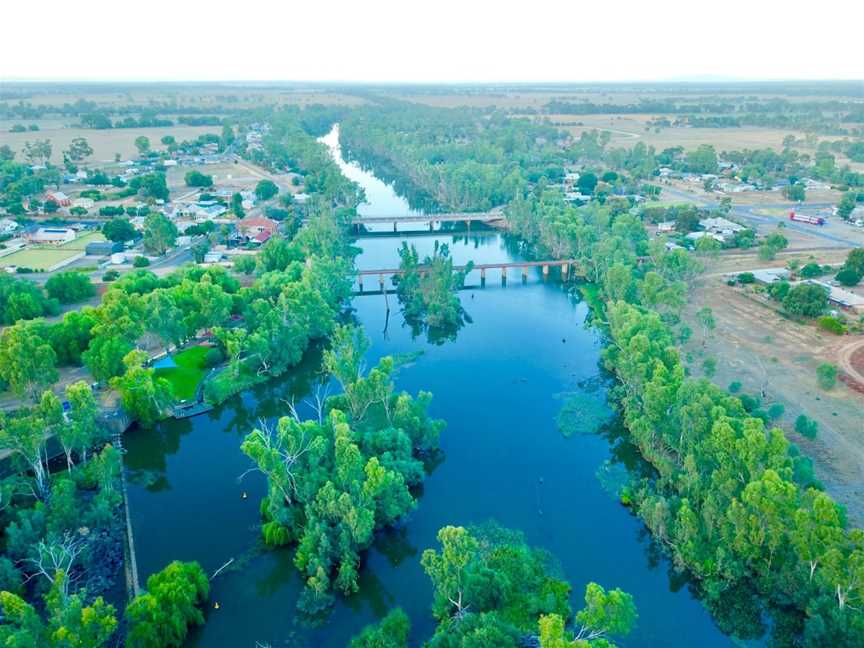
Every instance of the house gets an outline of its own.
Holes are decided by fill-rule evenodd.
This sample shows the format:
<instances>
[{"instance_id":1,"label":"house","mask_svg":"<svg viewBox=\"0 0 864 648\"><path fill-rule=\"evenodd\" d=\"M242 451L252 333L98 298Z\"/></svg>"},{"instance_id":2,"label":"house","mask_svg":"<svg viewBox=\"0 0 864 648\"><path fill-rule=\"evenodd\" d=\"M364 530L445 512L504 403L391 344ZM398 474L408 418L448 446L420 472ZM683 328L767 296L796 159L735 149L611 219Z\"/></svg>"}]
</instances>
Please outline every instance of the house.
<instances>
[{"instance_id":1,"label":"house","mask_svg":"<svg viewBox=\"0 0 864 648\"><path fill-rule=\"evenodd\" d=\"M63 207L67 207L71 205L71 199L64 193L60 191L49 191L45 193L45 201L55 202L58 206Z\"/></svg>"},{"instance_id":2,"label":"house","mask_svg":"<svg viewBox=\"0 0 864 648\"><path fill-rule=\"evenodd\" d=\"M725 242L725 239L722 235L710 232L702 231L692 232L686 235L685 238L695 243L697 241L705 237L709 237L721 243L721 244Z\"/></svg>"},{"instance_id":3,"label":"house","mask_svg":"<svg viewBox=\"0 0 864 648\"><path fill-rule=\"evenodd\" d=\"M40 228L34 233L29 236L31 243L46 244L52 244L59 245L73 241L76 237L76 232L72 228L56 227L49 227L45 228Z\"/></svg>"},{"instance_id":4,"label":"house","mask_svg":"<svg viewBox=\"0 0 864 648\"><path fill-rule=\"evenodd\" d=\"M11 234L19 228L19 224L13 220L6 218L2 218L4 219L0 219L0 235L4 235Z\"/></svg>"},{"instance_id":5,"label":"house","mask_svg":"<svg viewBox=\"0 0 864 648\"><path fill-rule=\"evenodd\" d=\"M205 254L204 259L203 258L204 263L217 263L221 261L223 257L223 253L220 251L210 251Z\"/></svg>"},{"instance_id":6,"label":"house","mask_svg":"<svg viewBox=\"0 0 864 648\"><path fill-rule=\"evenodd\" d=\"M266 218L245 218L237 222L236 228L240 236L246 238L249 242L264 243L276 232L278 225L276 221Z\"/></svg>"},{"instance_id":7,"label":"house","mask_svg":"<svg viewBox=\"0 0 864 648\"><path fill-rule=\"evenodd\" d=\"M740 224L734 222L722 217L716 217L714 218L706 218L699 221L700 226L707 231L724 236L730 237L748 228Z\"/></svg>"},{"instance_id":8,"label":"house","mask_svg":"<svg viewBox=\"0 0 864 648\"><path fill-rule=\"evenodd\" d=\"M768 285L781 281L788 280L790 276L790 270L783 268L764 268L750 271L757 283ZM731 278L737 277L740 273L733 273L727 276Z\"/></svg>"},{"instance_id":9,"label":"house","mask_svg":"<svg viewBox=\"0 0 864 648\"><path fill-rule=\"evenodd\" d=\"M108 241L95 241L85 245L85 253L89 256L108 256L116 252L122 252L124 248L123 243Z\"/></svg>"},{"instance_id":10,"label":"house","mask_svg":"<svg viewBox=\"0 0 864 648\"><path fill-rule=\"evenodd\" d=\"M670 233L675 231L675 227L676 225L675 221L664 221L666 222L661 222L657 224L657 233Z\"/></svg>"},{"instance_id":11,"label":"house","mask_svg":"<svg viewBox=\"0 0 864 648\"><path fill-rule=\"evenodd\" d=\"M79 207L87 210L92 209L95 205L95 201L90 198L80 198L80 197L71 202L73 207Z\"/></svg>"}]
</instances>

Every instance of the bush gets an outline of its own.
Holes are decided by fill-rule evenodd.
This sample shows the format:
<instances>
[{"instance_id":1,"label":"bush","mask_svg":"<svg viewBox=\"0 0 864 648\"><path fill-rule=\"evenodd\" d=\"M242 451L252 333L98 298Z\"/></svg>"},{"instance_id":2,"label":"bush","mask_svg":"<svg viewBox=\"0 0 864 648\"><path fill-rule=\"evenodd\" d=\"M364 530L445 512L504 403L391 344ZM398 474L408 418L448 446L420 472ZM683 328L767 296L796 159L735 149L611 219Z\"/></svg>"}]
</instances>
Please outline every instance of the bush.
<instances>
[{"instance_id":1,"label":"bush","mask_svg":"<svg viewBox=\"0 0 864 648\"><path fill-rule=\"evenodd\" d=\"M739 381L732 381L728 387L728 391L733 394L738 393L742 387L742 383Z\"/></svg>"},{"instance_id":2,"label":"bush","mask_svg":"<svg viewBox=\"0 0 864 648\"><path fill-rule=\"evenodd\" d=\"M748 394L742 394L740 398L742 405L747 412L751 413L758 409L761 404L761 400L757 397L752 396Z\"/></svg>"},{"instance_id":3,"label":"bush","mask_svg":"<svg viewBox=\"0 0 864 648\"><path fill-rule=\"evenodd\" d=\"M49 297L55 298L62 304L70 304L79 302L87 299L95 295L95 288L87 275L79 272L61 272L50 277L45 284L45 289Z\"/></svg>"},{"instance_id":4,"label":"bush","mask_svg":"<svg viewBox=\"0 0 864 648\"><path fill-rule=\"evenodd\" d=\"M112 269L105 272L102 277L102 282L110 282L114 281L119 278L120 274L117 270Z\"/></svg>"},{"instance_id":5,"label":"bush","mask_svg":"<svg viewBox=\"0 0 864 648\"><path fill-rule=\"evenodd\" d=\"M137 268L141 268L146 267L150 265L150 261L147 257L143 256L136 256L133 261L133 267Z\"/></svg>"},{"instance_id":6,"label":"bush","mask_svg":"<svg viewBox=\"0 0 864 648\"><path fill-rule=\"evenodd\" d=\"M843 335L846 331L845 325L835 317L826 315L821 317L817 320L817 325L822 329L828 332L838 335Z\"/></svg>"},{"instance_id":7,"label":"bush","mask_svg":"<svg viewBox=\"0 0 864 648\"><path fill-rule=\"evenodd\" d=\"M190 187L211 187L213 184L213 177L194 170L193 170L185 174L185 184Z\"/></svg>"},{"instance_id":8,"label":"bush","mask_svg":"<svg viewBox=\"0 0 864 648\"><path fill-rule=\"evenodd\" d=\"M785 406L781 403L773 403L769 408L767 412L770 419L775 420L783 416L785 410Z\"/></svg>"},{"instance_id":9,"label":"bush","mask_svg":"<svg viewBox=\"0 0 864 648\"><path fill-rule=\"evenodd\" d=\"M751 284L755 283L755 277L753 273L749 272L740 273L737 277L738 284Z\"/></svg>"},{"instance_id":10,"label":"bush","mask_svg":"<svg viewBox=\"0 0 864 648\"><path fill-rule=\"evenodd\" d=\"M217 366L224 360L224 356L221 350L217 347L211 347L206 353L203 360L204 367L211 368Z\"/></svg>"},{"instance_id":11,"label":"bush","mask_svg":"<svg viewBox=\"0 0 864 648\"><path fill-rule=\"evenodd\" d=\"M829 390L833 388L836 385L838 372L837 367L829 363L821 363L817 369L817 382L822 389Z\"/></svg>"},{"instance_id":12,"label":"bush","mask_svg":"<svg viewBox=\"0 0 864 648\"><path fill-rule=\"evenodd\" d=\"M815 439L818 432L818 423L803 414L797 417L794 426L796 432L810 439Z\"/></svg>"}]
</instances>

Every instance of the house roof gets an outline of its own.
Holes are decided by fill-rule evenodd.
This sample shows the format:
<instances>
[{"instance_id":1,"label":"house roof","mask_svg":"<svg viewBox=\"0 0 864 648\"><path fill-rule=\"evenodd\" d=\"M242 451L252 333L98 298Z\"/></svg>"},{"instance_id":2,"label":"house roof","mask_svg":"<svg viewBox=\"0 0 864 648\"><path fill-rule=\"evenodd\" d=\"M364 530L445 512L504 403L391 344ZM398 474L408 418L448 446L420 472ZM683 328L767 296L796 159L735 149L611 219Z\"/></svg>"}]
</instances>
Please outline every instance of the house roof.
<instances>
[{"instance_id":1,"label":"house roof","mask_svg":"<svg viewBox=\"0 0 864 648\"><path fill-rule=\"evenodd\" d=\"M276 221L266 218L257 217L253 218L245 218L237 222L237 228L240 230L244 230L252 228L260 228L268 230L272 233L278 227L278 223Z\"/></svg>"}]
</instances>

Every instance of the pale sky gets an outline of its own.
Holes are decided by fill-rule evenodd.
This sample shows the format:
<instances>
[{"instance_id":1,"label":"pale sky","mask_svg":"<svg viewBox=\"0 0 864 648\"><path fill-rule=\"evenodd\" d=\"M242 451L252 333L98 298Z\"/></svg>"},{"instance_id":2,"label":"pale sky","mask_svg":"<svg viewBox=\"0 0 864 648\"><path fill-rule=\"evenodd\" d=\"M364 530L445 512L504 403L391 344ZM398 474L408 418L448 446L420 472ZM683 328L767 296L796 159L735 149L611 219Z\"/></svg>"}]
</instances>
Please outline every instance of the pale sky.
<instances>
[{"instance_id":1,"label":"pale sky","mask_svg":"<svg viewBox=\"0 0 864 648\"><path fill-rule=\"evenodd\" d=\"M698 0L528 0L523 2L460 0L355 0L347 2L331 0L146 0L136 3L113 0L6 0L0 13L0 79L101 80L213 80L388 81L552 81L663 80L706 75L750 79L864 79L864 55L860 32L864 17L862 0L727 0L711 3Z\"/></svg>"}]
</instances>

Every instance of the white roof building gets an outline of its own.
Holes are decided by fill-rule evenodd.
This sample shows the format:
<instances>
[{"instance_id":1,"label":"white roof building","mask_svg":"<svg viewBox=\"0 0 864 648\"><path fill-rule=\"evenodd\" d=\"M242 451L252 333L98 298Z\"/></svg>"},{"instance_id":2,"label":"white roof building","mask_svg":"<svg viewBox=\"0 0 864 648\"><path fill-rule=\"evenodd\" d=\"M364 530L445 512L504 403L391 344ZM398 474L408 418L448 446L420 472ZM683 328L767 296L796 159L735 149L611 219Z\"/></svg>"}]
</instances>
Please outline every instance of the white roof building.
<instances>
[{"instance_id":1,"label":"white roof building","mask_svg":"<svg viewBox=\"0 0 864 648\"><path fill-rule=\"evenodd\" d=\"M60 244L70 242L76 238L76 234L75 230L71 228L55 227L49 227L45 228L40 228L30 236L30 240L35 243Z\"/></svg>"},{"instance_id":2,"label":"white roof building","mask_svg":"<svg viewBox=\"0 0 864 648\"><path fill-rule=\"evenodd\" d=\"M10 234L19 228L19 224L13 220L6 218L2 218L0 221L0 234Z\"/></svg>"}]
</instances>

